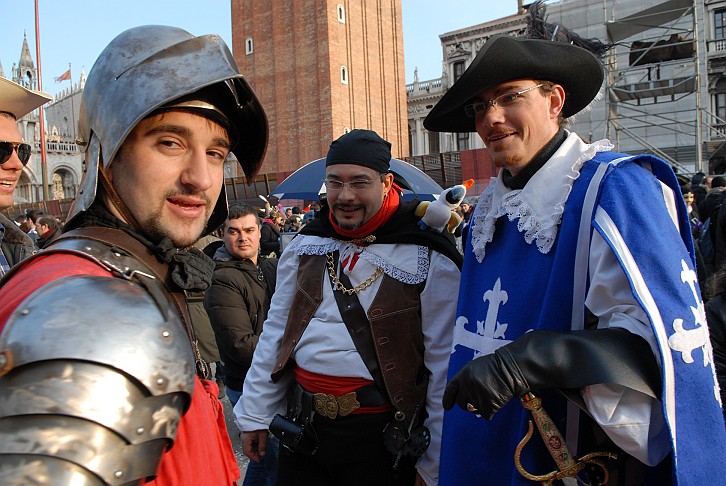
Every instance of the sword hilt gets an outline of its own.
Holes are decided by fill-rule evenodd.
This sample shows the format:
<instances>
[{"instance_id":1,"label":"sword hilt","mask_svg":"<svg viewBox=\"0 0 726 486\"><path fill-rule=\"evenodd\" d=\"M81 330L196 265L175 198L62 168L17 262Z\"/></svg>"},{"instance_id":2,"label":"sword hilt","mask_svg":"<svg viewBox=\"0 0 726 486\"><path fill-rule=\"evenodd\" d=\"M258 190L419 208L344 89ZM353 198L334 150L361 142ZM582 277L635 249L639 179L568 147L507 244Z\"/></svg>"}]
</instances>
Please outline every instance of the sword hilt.
<instances>
[{"instance_id":1,"label":"sword hilt","mask_svg":"<svg viewBox=\"0 0 726 486\"><path fill-rule=\"evenodd\" d=\"M515 466L522 476L533 481L538 481L544 485L551 485L553 481L568 477L576 477L588 464L602 468L604 475L604 480L602 484L607 484L608 478L608 472L606 468L597 458L601 457L616 458L616 454L605 452L597 452L588 454L578 459L572 455L560 431L542 406L542 399L530 392L520 399L524 408L530 410L547 450L557 465L557 470L543 475L535 475L527 472L521 464L520 459L523 447L528 443L533 434L533 425L531 420L529 424L529 428L527 433L515 450ZM585 484L578 478L579 483Z\"/></svg>"}]
</instances>

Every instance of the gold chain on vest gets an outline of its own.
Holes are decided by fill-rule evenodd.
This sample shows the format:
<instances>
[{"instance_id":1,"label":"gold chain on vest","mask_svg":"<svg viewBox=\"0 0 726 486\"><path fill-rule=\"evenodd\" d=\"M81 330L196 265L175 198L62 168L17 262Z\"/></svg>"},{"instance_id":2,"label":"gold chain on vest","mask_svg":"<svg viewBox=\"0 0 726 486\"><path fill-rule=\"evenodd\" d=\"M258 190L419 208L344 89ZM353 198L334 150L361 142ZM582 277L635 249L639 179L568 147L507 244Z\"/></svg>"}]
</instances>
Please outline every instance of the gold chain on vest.
<instances>
[{"instance_id":1,"label":"gold chain on vest","mask_svg":"<svg viewBox=\"0 0 726 486\"><path fill-rule=\"evenodd\" d=\"M376 236L374 235L368 235L367 237L361 238L356 239L344 240L333 238L330 239L346 243L359 244L366 243L368 244L372 243L376 240Z\"/></svg>"},{"instance_id":2,"label":"gold chain on vest","mask_svg":"<svg viewBox=\"0 0 726 486\"><path fill-rule=\"evenodd\" d=\"M348 295L357 294L374 283L383 273L383 267L377 267L373 274L372 274L365 280L351 289L345 288L337 276L335 270L335 265L332 253L327 253L326 256L328 269L331 280L336 290L339 290Z\"/></svg>"}]
</instances>

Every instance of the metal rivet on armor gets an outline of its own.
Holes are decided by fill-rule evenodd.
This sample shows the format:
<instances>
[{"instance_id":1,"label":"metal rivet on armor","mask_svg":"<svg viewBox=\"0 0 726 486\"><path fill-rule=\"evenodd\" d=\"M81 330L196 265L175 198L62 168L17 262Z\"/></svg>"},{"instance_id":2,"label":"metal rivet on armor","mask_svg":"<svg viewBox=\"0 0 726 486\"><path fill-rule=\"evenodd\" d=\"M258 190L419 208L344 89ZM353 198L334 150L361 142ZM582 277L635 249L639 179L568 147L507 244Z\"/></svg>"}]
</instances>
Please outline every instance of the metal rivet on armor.
<instances>
[{"instance_id":1,"label":"metal rivet on armor","mask_svg":"<svg viewBox=\"0 0 726 486\"><path fill-rule=\"evenodd\" d=\"M165 379L163 378L157 378L156 383L157 385L161 386L165 384Z\"/></svg>"},{"instance_id":2,"label":"metal rivet on armor","mask_svg":"<svg viewBox=\"0 0 726 486\"><path fill-rule=\"evenodd\" d=\"M145 431L146 430L142 427L138 427L136 430L137 435L142 435Z\"/></svg>"},{"instance_id":3,"label":"metal rivet on armor","mask_svg":"<svg viewBox=\"0 0 726 486\"><path fill-rule=\"evenodd\" d=\"M119 478L123 477L124 473L122 472L124 471L118 470L114 472L114 476L115 478Z\"/></svg>"},{"instance_id":4,"label":"metal rivet on armor","mask_svg":"<svg viewBox=\"0 0 726 486\"><path fill-rule=\"evenodd\" d=\"M26 309L28 308L21 310L21 315L23 315L24 316L29 314L30 313L30 309Z\"/></svg>"},{"instance_id":5,"label":"metal rivet on armor","mask_svg":"<svg viewBox=\"0 0 726 486\"><path fill-rule=\"evenodd\" d=\"M89 252L93 249L89 246L88 246L84 247L85 252L86 251L90 251Z\"/></svg>"},{"instance_id":6,"label":"metal rivet on armor","mask_svg":"<svg viewBox=\"0 0 726 486\"><path fill-rule=\"evenodd\" d=\"M170 335L171 335L169 331L162 331L162 336L166 338L170 337Z\"/></svg>"},{"instance_id":7,"label":"metal rivet on armor","mask_svg":"<svg viewBox=\"0 0 726 486\"><path fill-rule=\"evenodd\" d=\"M121 257L121 254L117 252L114 252L114 255L117 257Z\"/></svg>"}]
</instances>

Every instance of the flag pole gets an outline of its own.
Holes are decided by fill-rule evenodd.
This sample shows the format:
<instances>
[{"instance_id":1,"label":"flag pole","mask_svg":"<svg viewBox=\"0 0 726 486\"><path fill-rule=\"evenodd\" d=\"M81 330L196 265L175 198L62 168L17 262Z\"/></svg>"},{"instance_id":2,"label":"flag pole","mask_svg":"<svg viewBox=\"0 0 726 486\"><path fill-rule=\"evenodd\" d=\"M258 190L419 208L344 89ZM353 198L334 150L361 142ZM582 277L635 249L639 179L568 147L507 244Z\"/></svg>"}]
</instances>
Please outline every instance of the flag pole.
<instances>
[{"instance_id":1,"label":"flag pole","mask_svg":"<svg viewBox=\"0 0 726 486\"><path fill-rule=\"evenodd\" d=\"M76 126L75 115L74 102L73 97L74 99L73 87L71 67L71 63L69 63L69 68L68 73L69 71L70 94L72 111L72 117L73 139L74 144L77 137L76 136Z\"/></svg>"},{"instance_id":2,"label":"flag pole","mask_svg":"<svg viewBox=\"0 0 726 486\"><path fill-rule=\"evenodd\" d=\"M44 201L49 201L48 181L47 152L45 136L44 117L44 108L40 106L39 111L40 139L41 157L42 179L42 192ZM35 26L37 69L38 74L37 78L38 84L38 91L42 91L42 78L41 61L40 48L39 25L38 4L38 0L35 0Z\"/></svg>"}]
</instances>

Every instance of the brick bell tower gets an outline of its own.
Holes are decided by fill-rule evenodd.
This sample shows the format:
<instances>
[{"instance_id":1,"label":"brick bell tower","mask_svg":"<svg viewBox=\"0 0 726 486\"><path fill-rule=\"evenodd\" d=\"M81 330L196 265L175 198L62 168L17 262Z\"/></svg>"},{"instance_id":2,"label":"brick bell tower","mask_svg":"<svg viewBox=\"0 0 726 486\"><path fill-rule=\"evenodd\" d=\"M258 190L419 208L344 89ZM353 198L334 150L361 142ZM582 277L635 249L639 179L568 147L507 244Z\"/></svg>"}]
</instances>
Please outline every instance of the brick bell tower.
<instances>
[{"instance_id":1,"label":"brick bell tower","mask_svg":"<svg viewBox=\"0 0 726 486\"><path fill-rule=\"evenodd\" d=\"M257 94L267 113L270 125L270 140L262 172L277 175L278 181L306 163L325 156L330 143L348 130L359 128L374 130L392 143L392 156L398 158L409 155L401 9L401 0L231 0L233 52L238 66Z\"/></svg>"}]
</instances>

